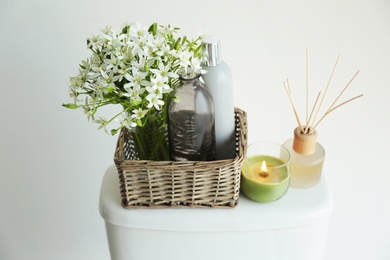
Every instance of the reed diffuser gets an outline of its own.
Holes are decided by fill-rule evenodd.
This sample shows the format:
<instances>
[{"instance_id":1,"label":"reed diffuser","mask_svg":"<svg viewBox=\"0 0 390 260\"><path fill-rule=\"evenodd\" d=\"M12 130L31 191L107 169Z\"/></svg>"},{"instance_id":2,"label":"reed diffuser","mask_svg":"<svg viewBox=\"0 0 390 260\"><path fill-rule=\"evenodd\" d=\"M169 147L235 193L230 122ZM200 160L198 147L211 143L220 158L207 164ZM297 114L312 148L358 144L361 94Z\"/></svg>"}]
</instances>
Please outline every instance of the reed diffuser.
<instances>
[{"instance_id":1,"label":"reed diffuser","mask_svg":"<svg viewBox=\"0 0 390 260\"><path fill-rule=\"evenodd\" d=\"M323 146L317 142L318 133L316 129L321 122L333 111L351 101L363 96L363 93L339 103L340 98L358 74L359 69L354 75L324 113L319 117L321 107L326 96L339 60L340 54L337 58L323 94L321 91L317 94L314 104L309 112L309 96L308 63L308 50L306 50L306 115L305 122L303 125L293 100L290 84L288 79L283 83L291 103L298 126L294 130L294 138L289 139L283 144L289 151L291 155L290 164L289 163L291 178L290 186L297 188L307 188L315 185L320 181L325 155L325 150Z\"/></svg>"}]
</instances>

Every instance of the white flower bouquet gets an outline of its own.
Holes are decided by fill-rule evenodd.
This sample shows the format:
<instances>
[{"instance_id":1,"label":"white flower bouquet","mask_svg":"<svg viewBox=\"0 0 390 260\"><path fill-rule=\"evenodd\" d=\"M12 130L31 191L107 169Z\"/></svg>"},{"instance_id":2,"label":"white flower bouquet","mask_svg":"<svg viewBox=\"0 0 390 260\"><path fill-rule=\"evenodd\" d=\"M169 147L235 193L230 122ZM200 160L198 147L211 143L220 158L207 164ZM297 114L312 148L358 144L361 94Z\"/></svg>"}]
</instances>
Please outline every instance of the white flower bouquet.
<instances>
[{"instance_id":1,"label":"white flower bouquet","mask_svg":"<svg viewBox=\"0 0 390 260\"><path fill-rule=\"evenodd\" d=\"M123 25L118 34L109 27L102 30L102 34L87 39L88 48L92 51L92 55L87 59L81 62L78 75L70 78L70 96L74 98L73 103L62 104L64 107L73 109L82 108L89 120L100 124L99 129L104 129L113 136L121 129L125 127L132 133L136 144L140 159L155 160L169 160L169 155L166 137L167 122L166 105L171 92L178 81L178 71L183 70L189 71L200 68L201 47L200 38L189 39L185 36L177 37L178 29L170 26L160 26L154 23L149 27L142 27L139 23ZM108 105L121 105L121 111L108 119L97 115L98 109ZM114 128L108 129L114 122L118 123Z\"/></svg>"}]
</instances>

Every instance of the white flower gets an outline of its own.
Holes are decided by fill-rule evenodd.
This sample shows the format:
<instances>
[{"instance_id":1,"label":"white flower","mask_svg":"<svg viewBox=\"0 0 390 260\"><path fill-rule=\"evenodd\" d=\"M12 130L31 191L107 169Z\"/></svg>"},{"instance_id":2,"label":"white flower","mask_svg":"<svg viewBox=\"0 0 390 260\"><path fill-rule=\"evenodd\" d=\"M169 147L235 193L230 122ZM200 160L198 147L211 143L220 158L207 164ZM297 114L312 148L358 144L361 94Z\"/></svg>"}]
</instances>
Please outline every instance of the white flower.
<instances>
[{"instance_id":1,"label":"white flower","mask_svg":"<svg viewBox=\"0 0 390 260\"><path fill-rule=\"evenodd\" d=\"M117 80L118 76L117 77L113 71L107 71L107 73L103 70L100 67L100 73L101 71L102 78L100 81L101 84L104 88L105 93L111 92L112 91L116 89L115 81Z\"/></svg>"},{"instance_id":2,"label":"white flower","mask_svg":"<svg viewBox=\"0 0 390 260\"><path fill-rule=\"evenodd\" d=\"M164 77L168 77L177 78L179 77L177 73L171 71L170 69L172 64L167 64L165 67L164 63L160 62L158 66L158 69L149 69L155 74L156 78L157 76Z\"/></svg>"},{"instance_id":3,"label":"white flower","mask_svg":"<svg viewBox=\"0 0 390 260\"><path fill-rule=\"evenodd\" d=\"M145 87L150 85L149 81L145 80L147 73L145 72L140 71L135 67L133 67L132 70L132 74L128 73L127 72L124 76L129 82L123 85L125 89L133 88L135 87L136 88Z\"/></svg>"},{"instance_id":4,"label":"white flower","mask_svg":"<svg viewBox=\"0 0 390 260\"><path fill-rule=\"evenodd\" d=\"M170 59L170 57L175 57L176 55L176 51L171 49L169 45L163 45L160 49L155 52L161 59L162 61L166 61Z\"/></svg>"},{"instance_id":5,"label":"white flower","mask_svg":"<svg viewBox=\"0 0 390 260\"><path fill-rule=\"evenodd\" d=\"M98 35L94 35L86 40L88 40L88 42L87 47L90 48L94 48L92 49L98 50L98 48L101 42L101 37Z\"/></svg>"},{"instance_id":6,"label":"white flower","mask_svg":"<svg viewBox=\"0 0 390 260\"><path fill-rule=\"evenodd\" d=\"M81 107L83 110L83 111L87 116L88 120L92 119L93 121L94 119L93 108L93 104L90 103L93 103L93 99L89 97L86 97L84 101L85 103L85 105L81 105Z\"/></svg>"},{"instance_id":7,"label":"white flower","mask_svg":"<svg viewBox=\"0 0 390 260\"><path fill-rule=\"evenodd\" d=\"M98 128L99 129L103 129L101 128L105 129L106 133L107 131L107 127L108 121L103 117L99 116L98 119L94 120L94 122L100 125Z\"/></svg>"},{"instance_id":8,"label":"white flower","mask_svg":"<svg viewBox=\"0 0 390 260\"><path fill-rule=\"evenodd\" d=\"M147 72L149 67L150 66L146 56L142 55L138 55L138 60L133 60L131 63L131 65L132 67L144 72Z\"/></svg>"},{"instance_id":9,"label":"white flower","mask_svg":"<svg viewBox=\"0 0 390 260\"><path fill-rule=\"evenodd\" d=\"M123 63L121 63L119 67L117 67L115 72L117 75L116 74L117 80L115 81L122 81L124 76L127 72L129 70L127 66Z\"/></svg>"},{"instance_id":10,"label":"white flower","mask_svg":"<svg viewBox=\"0 0 390 260\"><path fill-rule=\"evenodd\" d=\"M129 44L135 46L136 48L138 45L138 49L143 52L144 55L148 55L149 53L149 47L153 46L153 36L149 34L146 34L139 37L132 38L132 42Z\"/></svg>"},{"instance_id":11,"label":"white flower","mask_svg":"<svg viewBox=\"0 0 390 260\"><path fill-rule=\"evenodd\" d=\"M168 77L157 74L156 77L152 78L151 81L153 86L157 86L156 87L166 91L166 90L170 90L170 86L167 84L168 80Z\"/></svg>"},{"instance_id":12,"label":"white flower","mask_svg":"<svg viewBox=\"0 0 390 260\"><path fill-rule=\"evenodd\" d=\"M191 61L190 66L191 67L195 70L201 70L202 66L201 68L201 60L197 58L193 57L192 57Z\"/></svg>"},{"instance_id":13,"label":"white flower","mask_svg":"<svg viewBox=\"0 0 390 260\"><path fill-rule=\"evenodd\" d=\"M132 119L129 115L129 113L125 111L121 113L121 118L120 122L121 126L125 127L129 129L131 129L137 126L137 125Z\"/></svg>"},{"instance_id":14,"label":"white flower","mask_svg":"<svg viewBox=\"0 0 390 260\"><path fill-rule=\"evenodd\" d=\"M127 93L125 93L122 95L128 97L133 101L142 102L142 99L140 95L145 92L145 88L135 87L131 87L133 88L128 88L126 89Z\"/></svg>"},{"instance_id":15,"label":"white flower","mask_svg":"<svg viewBox=\"0 0 390 260\"><path fill-rule=\"evenodd\" d=\"M149 94L153 94L155 96L159 99L161 99L163 96L163 91L162 87L160 87L156 85L152 85L151 87L146 87L146 89Z\"/></svg>"},{"instance_id":16,"label":"white flower","mask_svg":"<svg viewBox=\"0 0 390 260\"><path fill-rule=\"evenodd\" d=\"M165 43L165 38L160 35L156 35L156 37L151 39L151 42L149 44L150 47L152 47L153 52L157 52L158 51L164 47L166 46Z\"/></svg>"},{"instance_id":17,"label":"white flower","mask_svg":"<svg viewBox=\"0 0 390 260\"><path fill-rule=\"evenodd\" d=\"M147 114L148 110L145 110L141 108L137 109L136 109L132 111L131 119L132 118L137 119L141 119Z\"/></svg>"},{"instance_id":18,"label":"white flower","mask_svg":"<svg viewBox=\"0 0 390 260\"><path fill-rule=\"evenodd\" d=\"M116 56L112 55L110 59L106 58L105 60L104 58L104 62L106 66L106 70L114 70L112 71L116 72L118 71L118 67L123 65L122 59L124 58L121 56Z\"/></svg>"},{"instance_id":19,"label":"white flower","mask_svg":"<svg viewBox=\"0 0 390 260\"><path fill-rule=\"evenodd\" d=\"M147 108L149 108L156 107L154 108L158 110L162 109L159 107L164 105L164 101L160 99L159 98L155 93L151 93L145 98L147 99L149 103L148 102Z\"/></svg>"},{"instance_id":20,"label":"white flower","mask_svg":"<svg viewBox=\"0 0 390 260\"><path fill-rule=\"evenodd\" d=\"M116 49L120 48L123 44L122 40L128 35L123 34L119 35L118 35L113 31L111 32L108 33L110 34L104 34L103 37L107 40L107 44L109 49Z\"/></svg>"},{"instance_id":21,"label":"white flower","mask_svg":"<svg viewBox=\"0 0 390 260\"><path fill-rule=\"evenodd\" d=\"M106 28L101 29L101 32L103 32L103 34L109 34L111 30L111 27L109 26L104 27Z\"/></svg>"},{"instance_id":22,"label":"white flower","mask_svg":"<svg viewBox=\"0 0 390 260\"><path fill-rule=\"evenodd\" d=\"M160 26L158 30L158 33L164 37L166 37L166 36L171 34L176 30L169 25L165 25L167 26Z\"/></svg>"},{"instance_id":23,"label":"white flower","mask_svg":"<svg viewBox=\"0 0 390 260\"><path fill-rule=\"evenodd\" d=\"M141 23L136 22L136 23L131 25L130 28L130 36L133 37L140 37L146 34L147 34L147 27L143 27L139 24Z\"/></svg>"},{"instance_id":24,"label":"white flower","mask_svg":"<svg viewBox=\"0 0 390 260\"><path fill-rule=\"evenodd\" d=\"M186 68L190 66L191 64L192 53L186 50L182 51L179 51L178 54L177 54L180 61L180 66L184 68Z\"/></svg>"}]
</instances>

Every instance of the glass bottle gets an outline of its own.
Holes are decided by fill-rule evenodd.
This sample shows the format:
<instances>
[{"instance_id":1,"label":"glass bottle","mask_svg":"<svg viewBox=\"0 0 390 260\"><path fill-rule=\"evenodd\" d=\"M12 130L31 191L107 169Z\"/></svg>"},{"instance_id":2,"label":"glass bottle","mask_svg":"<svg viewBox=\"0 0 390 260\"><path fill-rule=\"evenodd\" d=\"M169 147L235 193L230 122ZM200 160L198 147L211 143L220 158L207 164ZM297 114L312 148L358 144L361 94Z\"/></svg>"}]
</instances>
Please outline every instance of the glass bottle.
<instances>
[{"instance_id":1,"label":"glass bottle","mask_svg":"<svg viewBox=\"0 0 390 260\"><path fill-rule=\"evenodd\" d=\"M208 88L200 80L200 72L197 71L188 73L184 72L179 73L180 80L173 94L174 98L170 99L168 103L168 129L171 160L179 161L208 161L215 160L216 156L214 121L214 105L213 100Z\"/></svg>"},{"instance_id":2,"label":"glass bottle","mask_svg":"<svg viewBox=\"0 0 390 260\"><path fill-rule=\"evenodd\" d=\"M309 134L303 133L298 126L294 131L294 138L288 140L283 144L289 151L291 156L289 166L291 177L290 186L297 188L308 188L314 186L320 181L325 155L325 151L322 145L316 141L318 134L316 130Z\"/></svg>"}]
</instances>

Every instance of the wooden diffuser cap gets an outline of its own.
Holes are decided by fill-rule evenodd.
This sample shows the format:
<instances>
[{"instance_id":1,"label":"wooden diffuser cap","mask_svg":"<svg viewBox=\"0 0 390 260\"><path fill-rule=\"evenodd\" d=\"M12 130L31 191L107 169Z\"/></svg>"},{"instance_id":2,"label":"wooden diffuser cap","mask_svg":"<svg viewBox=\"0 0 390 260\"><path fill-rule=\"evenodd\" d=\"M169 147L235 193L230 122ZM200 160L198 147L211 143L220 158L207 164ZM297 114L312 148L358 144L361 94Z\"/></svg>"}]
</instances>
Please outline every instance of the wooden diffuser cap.
<instances>
[{"instance_id":1,"label":"wooden diffuser cap","mask_svg":"<svg viewBox=\"0 0 390 260\"><path fill-rule=\"evenodd\" d=\"M304 155L310 155L314 153L316 149L317 133L316 129L310 134L305 134L301 131L299 127L297 127L294 131L294 133L293 150L298 153Z\"/></svg>"}]
</instances>

